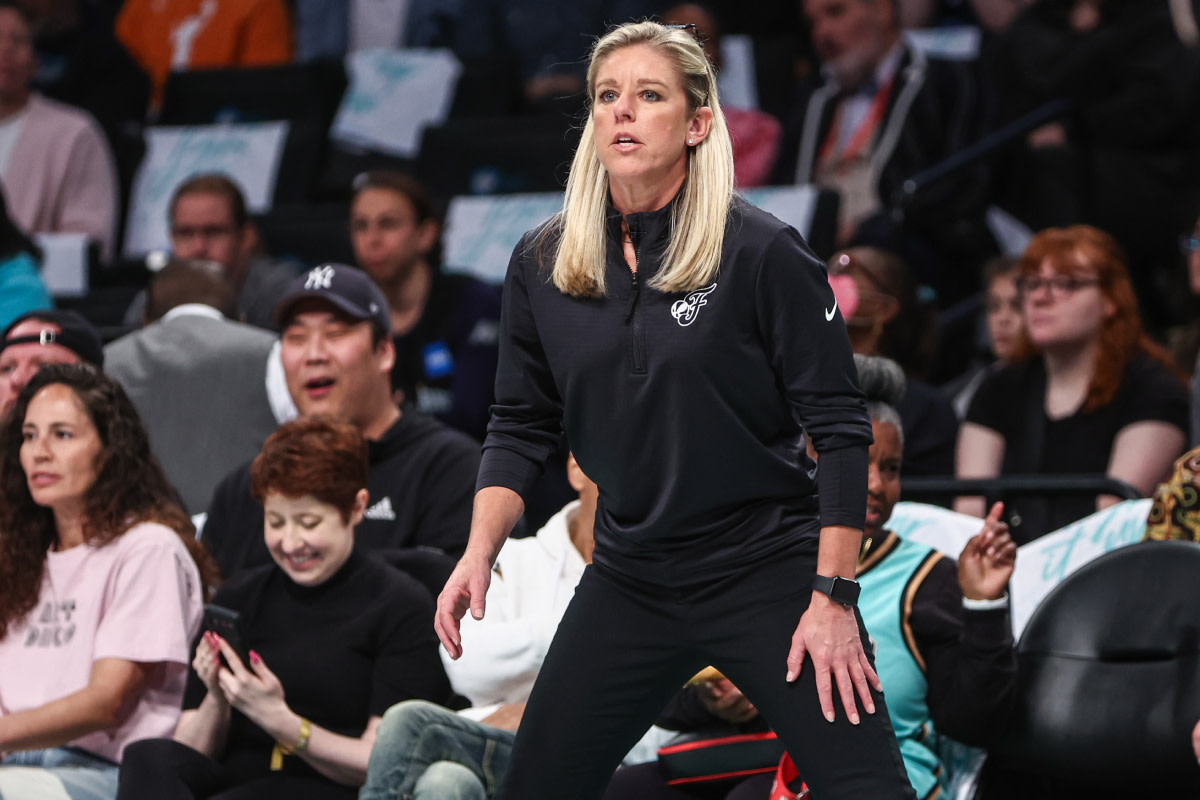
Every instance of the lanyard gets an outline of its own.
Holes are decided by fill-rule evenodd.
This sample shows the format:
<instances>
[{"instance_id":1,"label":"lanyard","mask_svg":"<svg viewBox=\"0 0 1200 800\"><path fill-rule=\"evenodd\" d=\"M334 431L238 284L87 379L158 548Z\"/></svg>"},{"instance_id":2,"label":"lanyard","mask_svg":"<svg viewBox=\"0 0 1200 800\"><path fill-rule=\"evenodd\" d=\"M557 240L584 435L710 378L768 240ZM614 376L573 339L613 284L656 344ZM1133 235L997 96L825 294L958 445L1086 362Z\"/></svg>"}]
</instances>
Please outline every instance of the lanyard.
<instances>
[{"instance_id":1,"label":"lanyard","mask_svg":"<svg viewBox=\"0 0 1200 800\"><path fill-rule=\"evenodd\" d=\"M834 157L841 162L852 161L859 157L866 149L883 119L893 86L894 77L878 88L866 114L840 152L835 152L838 136L841 126L844 106L839 104L834 123L830 128L818 156L818 163L825 162Z\"/></svg>"}]
</instances>

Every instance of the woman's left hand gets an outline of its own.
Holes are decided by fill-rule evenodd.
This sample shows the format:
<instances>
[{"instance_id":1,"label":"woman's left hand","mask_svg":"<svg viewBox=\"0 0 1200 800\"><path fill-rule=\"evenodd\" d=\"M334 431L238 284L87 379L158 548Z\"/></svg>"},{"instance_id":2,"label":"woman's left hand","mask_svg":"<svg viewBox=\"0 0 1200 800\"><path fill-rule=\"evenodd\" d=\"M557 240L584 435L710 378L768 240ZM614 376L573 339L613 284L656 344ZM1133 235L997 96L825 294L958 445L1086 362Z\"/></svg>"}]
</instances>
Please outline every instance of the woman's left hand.
<instances>
[{"instance_id":1,"label":"woman's left hand","mask_svg":"<svg viewBox=\"0 0 1200 800\"><path fill-rule=\"evenodd\" d=\"M269 733L291 713L286 704L282 684L255 651L250 652L250 666L244 665L232 647L223 639L218 639L221 651L229 668L221 670L218 676L221 689L231 705Z\"/></svg>"},{"instance_id":2,"label":"woman's left hand","mask_svg":"<svg viewBox=\"0 0 1200 800\"><path fill-rule=\"evenodd\" d=\"M882 691L882 685L863 648L854 609L836 602L822 593L814 592L809 607L802 616L793 637L787 661L787 682L793 682L800 674L806 653L813 663L820 706L826 719L832 723L835 719L833 688L835 683L848 718L852 724L859 724L860 719L855 698L856 691L867 713L874 714L875 708L870 688Z\"/></svg>"}]
</instances>

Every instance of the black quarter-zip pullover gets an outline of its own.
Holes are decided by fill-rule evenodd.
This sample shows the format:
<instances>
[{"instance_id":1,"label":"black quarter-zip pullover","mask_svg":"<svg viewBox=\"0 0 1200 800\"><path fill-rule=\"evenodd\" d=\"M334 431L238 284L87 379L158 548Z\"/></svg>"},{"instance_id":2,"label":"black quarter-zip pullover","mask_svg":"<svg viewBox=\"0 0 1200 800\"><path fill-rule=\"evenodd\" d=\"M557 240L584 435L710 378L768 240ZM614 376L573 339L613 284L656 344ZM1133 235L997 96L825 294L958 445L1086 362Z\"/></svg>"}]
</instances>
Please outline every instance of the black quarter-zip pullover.
<instances>
[{"instance_id":1,"label":"black quarter-zip pullover","mask_svg":"<svg viewBox=\"0 0 1200 800\"><path fill-rule=\"evenodd\" d=\"M731 207L719 274L712 284L690 292L664 293L650 286L668 243L672 207L626 216L639 267L634 274L623 259L620 215L613 210L608 219L607 297L577 298L563 294L549 281L551 246L539 246L536 231L526 235L515 251L505 281L496 394L477 487L498 485L525 493L564 430L582 470L600 486L594 561L637 579L672 588L707 581L786 553L814 552L821 524L862 528L865 514L866 463L872 428L859 387L848 338L824 269L795 230L738 198ZM805 453L805 430L823 462L820 472Z\"/></svg>"}]
</instances>

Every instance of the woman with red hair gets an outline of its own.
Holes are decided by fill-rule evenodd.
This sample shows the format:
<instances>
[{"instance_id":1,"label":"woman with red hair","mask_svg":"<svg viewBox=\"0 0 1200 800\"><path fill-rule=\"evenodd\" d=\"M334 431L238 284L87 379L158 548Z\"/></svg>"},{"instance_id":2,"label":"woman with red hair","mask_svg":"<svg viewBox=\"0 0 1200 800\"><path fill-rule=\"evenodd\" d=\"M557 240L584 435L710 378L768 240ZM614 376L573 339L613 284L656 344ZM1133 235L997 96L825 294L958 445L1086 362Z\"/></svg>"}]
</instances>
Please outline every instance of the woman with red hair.
<instances>
[{"instance_id":1,"label":"woman with red hair","mask_svg":"<svg viewBox=\"0 0 1200 800\"><path fill-rule=\"evenodd\" d=\"M1187 442L1188 398L1183 379L1174 372L1168 354L1144 333L1122 250L1111 236L1088 225L1043 230L1031 240L1020 261L1018 282L1026 326L1012 364L990 377L978 390L958 436L956 472L960 478L983 478L1014 474L1103 474L1127 482L1147 497L1166 475ZM1116 501L1111 496L1009 496L1010 522L1016 541L1024 543ZM955 509L983 516L983 498L960 498Z\"/></svg>"},{"instance_id":2,"label":"woman with red hair","mask_svg":"<svg viewBox=\"0 0 1200 800\"><path fill-rule=\"evenodd\" d=\"M365 777L368 757L384 710L406 699L448 702L451 692L428 620L434 609L431 596L418 582L354 548L354 529L367 509L367 444L355 427L318 416L288 422L269 437L251 469L251 493L265 508L264 538L273 563L237 574L216 593L213 603L238 612L245 657L215 631L207 631L197 642L181 716L172 739L145 739L131 745L121 770L117 798L171 800L283 800L354 800Z\"/></svg>"}]
</instances>

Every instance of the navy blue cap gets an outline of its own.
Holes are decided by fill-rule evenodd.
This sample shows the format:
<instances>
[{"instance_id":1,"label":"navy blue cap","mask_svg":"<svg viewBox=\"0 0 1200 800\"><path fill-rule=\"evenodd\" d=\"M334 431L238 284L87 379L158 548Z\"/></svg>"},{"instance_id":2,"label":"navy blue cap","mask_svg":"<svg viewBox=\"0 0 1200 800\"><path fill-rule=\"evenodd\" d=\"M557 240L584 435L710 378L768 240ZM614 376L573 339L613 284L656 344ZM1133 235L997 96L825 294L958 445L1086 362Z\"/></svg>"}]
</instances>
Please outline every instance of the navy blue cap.
<instances>
[{"instance_id":1,"label":"navy blue cap","mask_svg":"<svg viewBox=\"0 0 1200 800\"><path fill-rule=\"evenodd\" d=\"M390 335L392 329L388 302L382 291L366 273L352 266L333 263L327 263L315 267L293 280L282 298L275 307L272 318L277 327L281 329L285 326L292 308L300 301L311 298L318 298L326 301L354 319L375 322Z\"/></svg>"},{"instance_id":2,"label":"navy blue cap","mask_svg":"<svg viewBox=\"0 0 1200 800\"><path fill-rule=\"evenodd\" d=\"M52 309L43 309L28 312L14 319L6 328L0 341L0 351L11 345L33 343L45 345L56 344L73 351L84 361L102 369L104 360L103 341L97 329L82 315L72 310ZM12 330L22 323L30 320L56 324L61 330L55 331L48 328L34 334L10 337Z\"/></svg>"}]
</instances>

